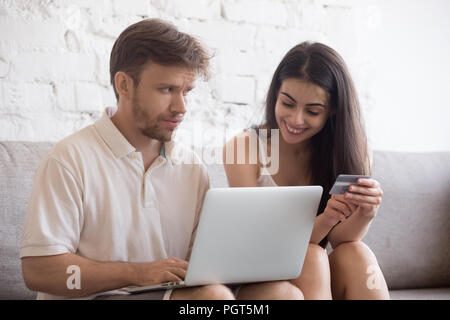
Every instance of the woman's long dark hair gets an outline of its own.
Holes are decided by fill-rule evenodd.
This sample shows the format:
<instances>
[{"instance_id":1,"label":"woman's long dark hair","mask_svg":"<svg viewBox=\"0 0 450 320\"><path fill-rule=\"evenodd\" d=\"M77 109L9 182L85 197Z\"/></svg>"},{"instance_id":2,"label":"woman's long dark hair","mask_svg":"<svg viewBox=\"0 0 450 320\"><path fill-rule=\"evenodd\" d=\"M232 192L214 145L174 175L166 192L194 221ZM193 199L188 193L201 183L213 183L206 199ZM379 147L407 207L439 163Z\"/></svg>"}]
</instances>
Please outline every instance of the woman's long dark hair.
<instances>
[{"instance_id":1,"label":"woman's long dark hair","mask_svg":"<svg viewBox=\"0 0 450 320\"><path fill-rule=\"evenodd\" d=\"M301 79L321 87L325 91L329 93L331 112L323 129L317 134L311 138L311 160L308 168L312 174L312 185L322 185L323 192L318 211L318 215L324 211L329 197L329 192L335 180L339 174L370 174L367 146L367 141L362 121L359 102L353 82L345 63L339 54L331 48L320 43L303 42L290 50L284 57L277 68L272 79L266 100L265 126L271 129L278 129L275 114L275 107L279 90L283 80L290 78ZM326 237L320 244L326 246Z\"/></svg>"}]
</instances>

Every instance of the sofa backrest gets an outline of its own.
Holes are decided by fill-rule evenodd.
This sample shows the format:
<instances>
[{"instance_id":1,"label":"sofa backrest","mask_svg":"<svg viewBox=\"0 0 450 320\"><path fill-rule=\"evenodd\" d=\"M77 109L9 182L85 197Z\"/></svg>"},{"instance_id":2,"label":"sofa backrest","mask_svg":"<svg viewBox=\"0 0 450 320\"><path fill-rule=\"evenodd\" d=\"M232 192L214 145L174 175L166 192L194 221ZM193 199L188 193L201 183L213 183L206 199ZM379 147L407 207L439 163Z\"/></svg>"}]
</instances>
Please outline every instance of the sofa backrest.
<instances>
[{"instance_id":1,"label":"sofa backrest","mask_svg":"<svg viewBox=\"0 0 450 320\"><path fill-rule=\"evenodd\" d=\"M383 203L364 240L375 253L390 289L450 286L450 153L412 153L374 152L374 176L381 184L384 191ZM34 299L36 294L26 288L23 281L19 256L19 246L22 233L27 204L31 189L34 174L42 158L53 144L44 142L0 142L0 299ZM222 165L210 165L208 169L212 187L224 187L229 186Z\"/></svg>"},{"instance_id":2,"label":"sofa backrest","mask_svg":"<svg viewBox=\"0 0 450 320\"><path fill-rule=\"evenodd\" d=\"M34 173L44 155L51 147L51 143L21 142L0 142L0 299L34 299L36 294L28 290L24 283L21 271L21 265L19 257L19 246L22 234L28 200L30 195Z\"/></svg>"},{"instance_id":3,"label":"sofa backrest","mask_svg":"<svg viewBox=\"0 0 450 320\"><path fill-rule=\"evenodd\" d=\"M374 251L390 288L403 288L446 287L450 286L450 152L417 153L395 152L374 152L373 177L380 182L384 193L383 200L379 211L371 226L367 235L364 240Z\"/></svg>"}]
</instances>

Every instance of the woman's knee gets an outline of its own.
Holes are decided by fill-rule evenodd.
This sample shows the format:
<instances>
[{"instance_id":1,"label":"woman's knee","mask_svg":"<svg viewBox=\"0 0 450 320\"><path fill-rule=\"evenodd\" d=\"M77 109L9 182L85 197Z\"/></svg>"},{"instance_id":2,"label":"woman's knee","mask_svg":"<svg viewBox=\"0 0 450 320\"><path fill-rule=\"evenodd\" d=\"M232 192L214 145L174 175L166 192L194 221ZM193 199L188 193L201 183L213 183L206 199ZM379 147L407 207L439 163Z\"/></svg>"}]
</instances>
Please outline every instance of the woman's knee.
<instances>
[{"instance_id":1,"label":"woman's knee","mask_svg":"<svg viewBox=\"0 0 450 320\"><path fill-rule=\"evenodd\" d=\"M243 285L239 292L237 299L242 300L303 300L304 298L302 291L291 283L287 281L273 281L271 282L265 282Z\"/></svg>"},{"instance_id":2,"label":"woman's knee","mask_svg":"<svg viewBox=\"0 0 450 320\"><path fill-rule=\"evenodd\" d=\"M336 247L330 255L330 261L333 295L336 299L389 299L389 294L387 285L374 253L366 244L361 241L343 243Z\"/></svg>"},{"instance_id":3,"label":"woman's knee","mask_svg":"<svg viewBox=\"0 0 450 320\"><path fill-rule=\"evenodd\" d=\"M218 284L214 284L216 285L210 285L204 286L202 291L201 294L204 298L204 299L213 300L233 300L235 299L234 295L230 289L224 285Z\"/></svg>"},{"instance_id":4,"label":"woman's knee","mask_svg":"<svg viewBox=\"0 0 450 320\"><path fill-rule=\"evenodd\" d=\"M291 283L300 289L305 299L331 299L330 278L330 269L328 257L325 249L315 244L309 244L308 249L301 273L299 277L291 280Z\"/></svg>"},{"instance_id":5,"label":"woman's knee","mask_svg":"<svg viewBox=\"0 0 450 320\"><path fill-rule=\"evenodd\" d=\"M171 299L176 300L182 299L183 300L233 300L235 299L234 295L229 288L223 285L219 284L212 285L208 285L199 287L186 288L175 290L172 295Z\"/></svg>"},{"instance_id":6,"label":"woman's knee","mask_svg":"<svg viewBox=\"0 0 450 320\"><path fill-rule=\"evenodd\" d=\"M364 242L360 241L355 241L351 242L347 242L339 244L332 252L329 257L331 263L348 263L353 264L359 261L363 262L367 262L376 263L376 257L372 251Z\"/></svg>"},{"instance_id":7,"label":"woman's knee","mask_svg":"<svg viewBox=\"0 0 450 320\"><path fill-rule=\"evenodd\" d=\"M328 256L326 250L318 245L314 244L309 244L303 266L301 275L309 274L312 273L321 275L320 278L327 279L330 271L329 268L329 261Z\"/></svg>"},{"instance_id":8,"label":"woman's knee","mask_svg":"<svg viewBox=\"0 0 450 320\"><path fill-rule=\"evenodd\" d=\"M311 244L311 242L308 246L306 257L305 259L306 259L319 263L327 263L328 265L328 256L326 250L320 246L316 244Z\"/></svg>"},{"instance_id":9,"label":"woman's knee","mask_svg":"<svg viewBox=\"0 0 450 320\"><path fill-rule=\"evenodd\" d=\"M299 285L299 281L303 283L312 281L316 282L319 280L325 282L329 281L329 273L330 273L328 256L326 252L323 248L318 245L314 244L309 244L306 255L305 260L303 264L301 273L299 277L290 282L294 283L297 287Z\"/></svg>"},{"instance_id":10,"label":"woman's knee","mask_svg":"<svg viewBox=\"0 0 450 320\"><path fill-rule=\"evenodd\" d=\"M288 281L278 281L272 283L272 289L274 293L274 296L278 298L276 299L289 300L304 300L304 296L302 290L297 287Z\"/></svg>"}]
</instances>

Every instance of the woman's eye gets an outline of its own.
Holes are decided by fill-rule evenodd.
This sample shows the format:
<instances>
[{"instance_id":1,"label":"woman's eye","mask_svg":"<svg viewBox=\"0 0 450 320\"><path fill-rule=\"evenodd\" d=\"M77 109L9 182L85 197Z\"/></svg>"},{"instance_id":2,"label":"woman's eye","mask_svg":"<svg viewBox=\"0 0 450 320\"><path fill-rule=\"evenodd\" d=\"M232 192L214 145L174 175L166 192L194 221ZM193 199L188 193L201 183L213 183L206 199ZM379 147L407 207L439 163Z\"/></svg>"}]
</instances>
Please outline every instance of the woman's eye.
<instances>
[{"instance_id":1,"label":"woman's eye","mask_svg":"<svg viewBox=\"0 0 450 320\"><path fill-rule=\"evenodd\" d=\"M286 108L291 108L295 105L292 104L289 104L284 102L282 102L283 106L288 107Z\"/></svg>"},{"instance_id":2,"label":"woman's eye","mask_svg":"<svg viewBox=\"0 0 450 320\"><path fill-rule=\"evenodd\" d=\"M314 116L317 116L319 113L311 111L308 111L308 113Z\"/></svg>"}]
</instances>

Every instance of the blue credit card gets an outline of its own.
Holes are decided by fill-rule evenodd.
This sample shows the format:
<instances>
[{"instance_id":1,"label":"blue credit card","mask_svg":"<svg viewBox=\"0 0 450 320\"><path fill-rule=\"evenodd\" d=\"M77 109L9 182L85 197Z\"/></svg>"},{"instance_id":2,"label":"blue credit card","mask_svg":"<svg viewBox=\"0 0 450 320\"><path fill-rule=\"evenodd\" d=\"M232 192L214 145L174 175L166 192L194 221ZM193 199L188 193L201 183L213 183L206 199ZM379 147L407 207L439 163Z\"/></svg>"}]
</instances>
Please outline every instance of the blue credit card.
<instances>
[{"instance_id":1,"label":"blue credit card","mask_svg":"<svg viewBox=\"0 0 450 320\"><path fill-rule=\"evenodd\" d=\"M358 179L363 178L367 178L365 179L371 178L370 176L360 175L354 175L340 174L337 178L334 184L329 193L330 194L344 194L347 190L348 192L348 187L353 184L353 185L357 185L358 183L357 184Z\"/></svg>"}]
</instances>

